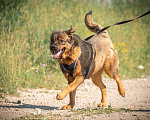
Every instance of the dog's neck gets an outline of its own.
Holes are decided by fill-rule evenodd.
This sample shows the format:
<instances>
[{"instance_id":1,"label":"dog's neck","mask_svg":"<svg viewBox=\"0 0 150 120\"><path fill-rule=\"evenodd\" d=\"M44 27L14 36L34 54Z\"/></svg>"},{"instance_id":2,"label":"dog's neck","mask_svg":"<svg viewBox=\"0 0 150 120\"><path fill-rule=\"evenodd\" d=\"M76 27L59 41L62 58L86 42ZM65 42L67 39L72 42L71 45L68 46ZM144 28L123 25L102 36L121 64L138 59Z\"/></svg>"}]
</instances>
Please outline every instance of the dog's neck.
<instances>
[{"instance_id":1,"label":"dog's neck","mask_svg":"<svg viewBox=\"0 0 150 120\"><path fill-rule=\"evenodd\" d=\"M77 46L73 48L75 49L71 50L73 51L67 52L64 54L63 54L61 59L58 59L58 62L61 64L68 64L69 65L73 63L78 59L76 58L79 58L81 54L81 49Z\"/></svg>"},{"instance_id":2,"label":"dog's neck","mask_svg":"<svg viewBox=\"0 0 150 120\"><path fill-rule=\"evenodd\" d=\"M67 51L63 54L61 59L58 59L58 62L61 64L68 64L69 65L73 63L80 57L81 53L81 49L78 45L80 38L76 35L74 34L72 39L73 43L72 41L72 45L70 49L70 50Z\"/></svg>"}]
</instances>

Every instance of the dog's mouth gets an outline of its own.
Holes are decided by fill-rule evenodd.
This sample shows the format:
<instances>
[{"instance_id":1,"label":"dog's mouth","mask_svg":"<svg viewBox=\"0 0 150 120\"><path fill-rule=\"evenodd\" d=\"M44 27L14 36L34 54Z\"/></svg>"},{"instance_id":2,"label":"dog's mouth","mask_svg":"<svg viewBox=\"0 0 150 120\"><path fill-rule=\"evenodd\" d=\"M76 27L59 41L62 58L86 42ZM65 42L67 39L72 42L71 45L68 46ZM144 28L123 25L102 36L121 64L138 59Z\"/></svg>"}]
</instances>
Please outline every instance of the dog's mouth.
<instances>
[{"instance_id":1,"label":"dog's mouth","mask_svg":"<svg viewBox=\"0 0 150 120\"><path fill-rule=\"evenodd\" d=\"M63 49L59 50L54 50L52 51L53 57L54 59L58 59L61 58L62 54L64 53L66 48L64 47Z\"/></svg>"}]
</instances>

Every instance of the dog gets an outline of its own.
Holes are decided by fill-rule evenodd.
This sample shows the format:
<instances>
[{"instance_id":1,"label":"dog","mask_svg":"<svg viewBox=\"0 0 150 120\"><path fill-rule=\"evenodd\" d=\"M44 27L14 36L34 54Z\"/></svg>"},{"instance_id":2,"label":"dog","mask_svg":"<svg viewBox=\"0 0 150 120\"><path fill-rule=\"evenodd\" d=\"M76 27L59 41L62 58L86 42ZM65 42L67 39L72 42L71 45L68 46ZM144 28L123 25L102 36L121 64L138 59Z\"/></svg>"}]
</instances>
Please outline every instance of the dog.
<instances>
[{"instance_id":1,"label":"dog","mask_svg":"<svg viewBox=\"0 0 150 120\"><path fill-rule=\"evenodd\" d=\"M50 50L53 55L53 58L57 60L59 62L61 70L65 77L68 81L68 86L63 90L59 93L58 93L56 99L60 100L64 99L69 93L70 100L69 104L61 107L63 108L61 109L71 109L74 107L75 103L75 99L76 91L77 87L83 83L84 79L88 79L91 78L94 84L100 88L102 94L102 98L100 104L99 102L98 107L105 107L106 105L106 100L107 94L106 87L102 81L102 75L103 71L111 78L112 78L116 81L120 95L125 98L125 90L121 81L120 76L118 72L119 68L119 61L118 57L117 52L113 46L112 42L107 31L105 30L99 34L97 34L103 27L101 26L97 23L92 20L92 10L85 15L85 23L88 29L95 33L94 35L90 36L84 40L81 39L78 35L74 34L76 30L75 27L71 26L72 27L68 30L64 31L56 31L51 34L50 41Z\"/></svg>"}]
</instances>

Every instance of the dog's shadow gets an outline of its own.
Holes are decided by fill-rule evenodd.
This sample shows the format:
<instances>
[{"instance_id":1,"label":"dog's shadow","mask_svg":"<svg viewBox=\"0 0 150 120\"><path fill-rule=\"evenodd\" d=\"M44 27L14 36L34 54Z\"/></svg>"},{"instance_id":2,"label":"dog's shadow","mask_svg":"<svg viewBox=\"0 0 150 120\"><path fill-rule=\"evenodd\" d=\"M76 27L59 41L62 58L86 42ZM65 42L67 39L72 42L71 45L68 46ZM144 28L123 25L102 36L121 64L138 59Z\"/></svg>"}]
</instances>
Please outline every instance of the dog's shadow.
<instances>
[{"instance_id":1,"label":"dog's shadow","mask_svg":"<svg viewBox=\"0 0 150 120\"><path fill-rule=\"evenodd\" d=\"M7 108L21 108L19 109L24 108L35 109L39 108L37 109L50 110L56 110L54 109L58 110L62 110L58 107L50 106L39 105L25 104L24 103L20 104L19 104L15 102L10 102L8 103L17 104L17 107L16 105L12 105L8 106L9 105L5 106L7 105L0 105L0 107Z\"/></svg>"}]
</instances>

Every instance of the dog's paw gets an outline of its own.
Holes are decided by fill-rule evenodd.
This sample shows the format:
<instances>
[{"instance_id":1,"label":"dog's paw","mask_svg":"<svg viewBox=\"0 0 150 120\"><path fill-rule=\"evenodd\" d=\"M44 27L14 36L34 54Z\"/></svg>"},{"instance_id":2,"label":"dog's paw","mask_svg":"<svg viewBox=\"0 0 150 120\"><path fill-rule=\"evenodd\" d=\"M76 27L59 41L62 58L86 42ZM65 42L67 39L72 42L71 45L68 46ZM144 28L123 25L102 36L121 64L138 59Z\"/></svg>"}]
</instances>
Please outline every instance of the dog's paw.
<instances>
[{"instance_id":1,"label":"dog's paw","mask_svg":"<svg viewBox=\"0 0 150 120\"><path fill-rule=\"evenodd\" d=\"M61 109L66 110L66 109L70 110L72 108L71 105L65 105L67 106L62 106Z\"/></svg>"},{"instance_id":2,"label":"dog's paw","mask_svg":"<svg viewBox=\"0 0 150 120\"><path fill-rule=\"evenodd\" d=\"M125 97L125 89L124 88L120 90L119 89L119 94L123 97Z\"/></svg>"},{"instance_id":3,"label":"dog's paw","mask_svg":"<svg viewBox=\"0 0 150 120\"><path fill-rule=\"evenodd\" d=\"M104 102L102 102L98 104L98 107L105 107L106 105L106 103Z\"/></svg>"},{"instance_id":4,"label":"dog's paw","mask_svg":"<svg viewBox=\"0 0 150 120\"><path fill-rule=\"evenodd\" d=\"M63 100L65 98L64 94L60 93L58 93L56 99L59 100Z\"/></svg>"}]
</instances>

